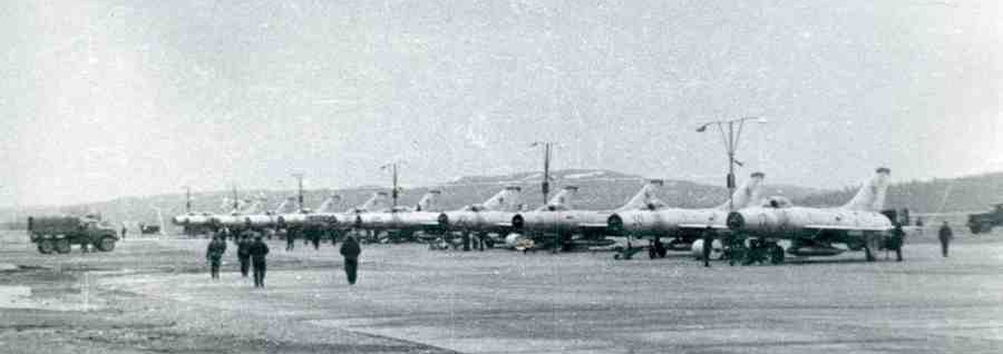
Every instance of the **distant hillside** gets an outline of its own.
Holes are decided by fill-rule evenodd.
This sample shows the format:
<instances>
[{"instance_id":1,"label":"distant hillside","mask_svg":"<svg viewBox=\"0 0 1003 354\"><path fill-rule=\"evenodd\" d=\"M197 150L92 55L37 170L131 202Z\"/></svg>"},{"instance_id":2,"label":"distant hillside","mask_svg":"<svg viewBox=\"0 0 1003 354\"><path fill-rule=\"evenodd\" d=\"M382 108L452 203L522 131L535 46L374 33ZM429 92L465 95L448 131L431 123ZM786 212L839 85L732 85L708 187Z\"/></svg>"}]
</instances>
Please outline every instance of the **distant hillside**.
<instances>
[{"instance_id":1,"label":"distant hillside","mask_svg":"<svg viewBox=\"0 0 1003 354\"><path fill-rule=\"evenodd\" d=\"M892 184L889 188L885 207L892 208L909 208L912 212L925 213L935 213L977 211L988 210L990 204L1003 202L1003 173L992 173L979 175L947 179L936 179L928 181L914 181ZM820 193L794 200L796 204L823 206L838 206L849 200L857 191L858 187L850 187L842 190Z\"/></svg>"},{"instance_id":2,"label":"distant hillside","mask_svg":"<svg viewBox=\"0 0 1003 354\"><path fill-rule=\"evenodd\" d=\"M514 185L523 187L523 199L528 209L543 204L539 185L542 179L542 173L527 172L497 176L468 176L433 187L418 187L404 189L400 199L401 205L414 205L429 188L441 189L442 193L439 203L445 211L484 201L506 186ZM553 171L551 196L564 186L570 185L579 186L578 198L571 203L573 207L585 209L613 209L625 203L648 179L639 176L604 170L569 169ZM160 208L167 223L170 217L184 212L184 194L170 194L141 197L120 198L104 202L62 207L40 207L20 210L20 215L32 215L39 214L100 212L105 219L115 223L126 221L133 223L157 223L157 212L154 208ZM724 188L685 181L667 180L659 197L670 205L689 208L719 205L727 200L727 193ZM364 187L334 190L309 190L305 192L305 204L309 207L315 207L330 193L339 194L343 199L336 209L345 210L363 203L374 191L388 188ZM193 193L193 211L221 212L230 208L223 201L231 196L231 191ZM268 208L273 208L284 199L295 194L295 191L248 190L240 192L240 198L263 197L268 200ZM817 191L812 189L790 186L767 186L768 195L781 194L793 198L800 198ZM11 211L0 211L0 220L10 220Z\"/></svg>"},{"instance_id":3,"label":"distant hillside","mask_svg":"<svg viewBox=\"0 0 1003 354\"><path fill-rule=\"evenodd\" d=\"M900 183L891 185L888 197L888 207L902 208L907 207L916 212L942 212L984 210L991 203L1003 201L1003 172L969 177ZM443 210L456 209L469 204L482 202L506 186L517 185L523 188L523 199L529 209L543 203L539 185L542 177L537 171L497 176L467 176L437 186L408 188L403 191L400 201L401 205L414 205L429 188L442 189L440 204ZM646 182L647 178L605 170L576 170L554 170L551 196L565 185L579 186L578 198L571 203L576 208L599 210L613 209L625 203ZM106 220L116 223L126 221L132 223L157 223L157 212L153 207L160 208L166 222L173 216L184 212L184 194L169 194L143 197L120 198L104 202L62 207L40 207L18 210L18 218L38 214L100 212ZM723 187L676 180L666 180L659 197L670 205L687 208L708 207L727 202L727 192ZM814 206L835 206L845 203L856 191L857 187L834 191L782 185L767 185L764 195L784 195L799 205ZM337 209L344 210L362 203L375 191L389 188L357 187L337 190L309 190L305 192L306 206L315 207L328 195L335 193L343 198ZM228 209L222 199L230 197L231 191L193 193L193 210L219 213ZM250 190L240 192L241 198L262 197L267 198L270 209L288 197L294 195L295 191ZM0 210L0 221L7 222L14 219L12 210Z\"/></svg>"}]
</instances>

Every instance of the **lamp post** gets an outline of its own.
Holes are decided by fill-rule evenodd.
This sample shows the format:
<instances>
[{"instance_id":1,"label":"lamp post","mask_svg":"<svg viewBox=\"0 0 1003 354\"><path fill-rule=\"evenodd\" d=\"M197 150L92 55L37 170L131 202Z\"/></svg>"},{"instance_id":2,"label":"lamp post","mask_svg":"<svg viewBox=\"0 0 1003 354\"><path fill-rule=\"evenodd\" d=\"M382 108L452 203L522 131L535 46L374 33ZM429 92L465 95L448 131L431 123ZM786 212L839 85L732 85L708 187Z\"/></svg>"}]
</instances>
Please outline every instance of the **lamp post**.
<instances>
[{"instance_id":1,"label":"lamp post","mask_svg":"<svg viewBox=\"0 0 1003 354\"><path fill-rule=\"evenodd\" d=\"M698 127L696 131L701 133L706 131L709 126L713 125L717 126L724 142L729 163L729 168L727 178L727 187L729 191L729 211L734 211L734 206L733 195L736 188L734 169L736 164L742 167L742 163L735 159L735 155L744 125L745 121L754 121L760 124L766 124L766 119L759 117L745 117L736 119L712 121L705 123Z\"/></svg>"},{"instance_id":2,"label":"lamp post","mask_svg":"<svg viewBox=\"0 0 1003 354\"><path fill-rule=\"evenodd\" d=\"M393 188L391 192L392 202L392 210L396 210L397 205L399 196L398 177L398 172L399 166L403 161L397 161L388 163L380 167L382 170L391 169L392 171L392 180Z\"/></svg>"},{"instance_id":3,"label":"lamp post","mask_svg":"<svg viewBox=\"0 0 1003 354\"><path fill-rule=\"evenodd\" d=\"M186 185L181 187L186 190L186 198L185 211L186 215L191 213L191 187Z\"/></svg>"},{"instance_id":4,"label":"lamp post","mask_svg":"<svg viewBox=\"0 0 1003 354\"><path fill-rule=\"evenodd\" d=\"M292 173L293 177L297 178L298 182L298 208L300 211L304 211L304 205L303 186L303 182L304 172Z\"/></svg>"},{"instance_id":5,"label":"lamp post","mask_svg":"<svg viewBox=\"0 0 1003 354\"><path fill-rule=\"evenodd\" d=\"M552 150L554 142L537 141L531 144L531 147L543 146L544 154L544 159L543 180L541 184L541 187L543 199L543 205L547 205L550 186L549 182L550 180L549 174L550 168L550 163L552 156Z\"/></svg>"}]
</instances>

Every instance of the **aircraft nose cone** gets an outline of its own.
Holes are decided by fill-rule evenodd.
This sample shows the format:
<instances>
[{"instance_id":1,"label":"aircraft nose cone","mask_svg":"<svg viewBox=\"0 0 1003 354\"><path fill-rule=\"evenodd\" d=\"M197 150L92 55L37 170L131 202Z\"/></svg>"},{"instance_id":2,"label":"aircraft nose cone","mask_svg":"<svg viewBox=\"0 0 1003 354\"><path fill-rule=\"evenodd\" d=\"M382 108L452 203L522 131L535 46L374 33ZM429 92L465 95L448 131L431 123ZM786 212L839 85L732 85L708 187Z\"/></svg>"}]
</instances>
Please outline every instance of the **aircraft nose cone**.
<instances>
[{"instance_id":1,"label":"aircraft nose cone","mask_svg":"<svg viewBox=\"0 0 1003 354\"><path fill-rule=\"evenodd\" d=\"M729 213L727 217L726 222L727 227L731 230L735 230L743 228L745 225L745 218L741 213L733 211Z\"/></svg>"},{"instance_id":2,"label":"aircraft nose cone","mask_svg":"<svg viewBox=\"0 0 1003 354\"><path fill-rule=\"evenodd\" d=\"M609 217L607 221L607 225L609 230L615 232L621 232L623 229L623 220L618 214L614 214Z\"/></svg>"},{"instance_id":3,"label":"aircraft nose cone","mask_svg":"<svg viewBox=\"0 0 1003 354\"><path fill-rule=\"evenodd\" d=\"M522 229L524 226L524 219L522 215L516 214L518 215L513 216L512 221L512 227L515 229Z\"/></svg>"},{"instance_id":4,"label":"aircraft nose cone","mask_svg":"<svg viewBox=\"0 0 1003 354\"><path fill-rule=\"evenodd\" d=\"M438 216L437 221L440 227L448 227L449 225L449 219L447 214L443 213L442 213Z\"/></svg>"}]
</instances>

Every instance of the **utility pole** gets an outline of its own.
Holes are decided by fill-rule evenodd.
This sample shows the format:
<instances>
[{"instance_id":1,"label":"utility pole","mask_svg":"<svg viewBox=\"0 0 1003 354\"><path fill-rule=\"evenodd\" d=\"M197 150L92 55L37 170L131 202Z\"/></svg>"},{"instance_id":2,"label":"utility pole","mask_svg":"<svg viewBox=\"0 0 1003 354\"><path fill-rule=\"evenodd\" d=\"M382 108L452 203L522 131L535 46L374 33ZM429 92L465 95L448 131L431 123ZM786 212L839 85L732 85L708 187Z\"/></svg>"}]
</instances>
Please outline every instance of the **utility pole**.
<instances>
[{"instance_id":1,"label":"utility pole","mask_svg":"<svg viewBox=\"0 0 1003 354\"><path fill-rule=\"evenodd\" d=\"M539 141L532 143L530 147L543 146L544 150L544 159L543 180L541 184L541 187L543 199L543 205L547 205L550 188L550 163L552 156L552 150L554 143L552 142L546 142Z\"/></svg>"},{"instance_id":2,"label":"utility pole","mask_svg":"<svg viewBox=\"0 0 1003 354\"><path fill-rule=\"evenodd\" d=\"M182 187L186 190L186 201L185 208L186 214L187 214L191 213L191 187L186 185Z\"/></svg>"},{"instance_id":3,"label":"utility pole","mask_svg":"<svg viewBox=\"0 0 1003 354\"><path fill-rule=\"evenodd\" d=\"M398 186L398 168L401 161L394 161L396 162L389 163L380 167L384 170L388 168L392 169L392 182L393 188L391 192L392 202L392 208L395 210L398 204L399 192L400 190Z\"/></svg>"},{"instance_id":4,"label":"utility pole","mask_svg":"<svg viewBox=\"0 0 1003 354\"><path fill-rule=\"evenodd\" d=\"M233 185L233 200L233 212L237 212L239 208L239 201L238 196L237 189L236 185Z\"/></svg>"},{"instance_id":5,"label":"utility pole","mask_svg":"<svg viewBox=\"0 0 1003 354\"><path fill-rule=\"evenodd\" d=\"M766 119L755 117L744 117L730 120L724 120L708 122L697 128L696 131L702 133L711 125L715 125L718 127L725 145L729 166L726 183L729 193L729 211L735 211L733 197L736 188L736 183L734 171L736 164L742 167L742 163L735 159L735 155L745 121L754 120L760 124L766 123Z\"/></svg>"},{"instance_id":6,"label":"utility pole","mask_svg":"<svg viewBox=\"0 0 1003 354\"><path fill-rule=\"evenodd\" d=\"M301 212L304 208L303 183L304 173L293 173L292 176L297 178L298 182L298 208Z\"/></svg>"}]
</instances>

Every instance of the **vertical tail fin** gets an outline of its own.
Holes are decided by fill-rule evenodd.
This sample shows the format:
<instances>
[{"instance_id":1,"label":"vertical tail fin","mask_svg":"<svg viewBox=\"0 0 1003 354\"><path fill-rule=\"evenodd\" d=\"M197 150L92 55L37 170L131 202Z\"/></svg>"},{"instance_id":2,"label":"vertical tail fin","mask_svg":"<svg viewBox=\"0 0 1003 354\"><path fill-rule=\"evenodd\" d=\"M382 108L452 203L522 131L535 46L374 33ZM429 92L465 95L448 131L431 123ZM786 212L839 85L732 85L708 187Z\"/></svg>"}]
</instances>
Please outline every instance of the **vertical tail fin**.
<instances>
[{"instance_id":1,"label":"vertical tail fin","mask_svg":"<svg viewBox=\"0 0 1003 354\"><path fill-rule=\"evenodd\" d=\"M340 195L332 194L323 201L317 208L317 212L322 213L327 213L334 212L334 205L341 201Z\"/></svg>"},{"instance_id":2,"label":"vertical tail fin","mask_svg":"<svg viewBox=\"0 0 1003 354\"><path fill-rule=\"evenodd\" d=\"M890 169L882 167L877 169L875 175L864 184L856 195L846 204L842 208L851 210L872 211L879 211L884 208L886 192L889 184Z\"/></svg>"},{"instance_id":3,"label":"vertical tail fin","mask_svg":"<svg viewBox=\"0 0 1003 354\"><path fill-rule=\"evenodd\" d=\"M653 210L659 209L667 205L657 197L658 190L664 185L664 181L657 179L653 179L643 186L639 192L635 195L624 205L617 210L638 210L642 209Z\"/></svg>"},{"instance_id":4,"label":"vertical tail fin","mask_svg":"<svg viewBox=\"0 0 1003 354\"><path fill-rule=\"evenodd\" d=\"M380 191L374 193L370 199L356 209L363 211L369 211L369 212L387 209L391 206L388 201L388 196L387 192Z\"/></svg>"},{"instance_id":5,"label":"vertical tail fin","mask_svg":"<svg viewBox=\"0 0 1003 354\"><path fill-rule=\"evenodd\" d=\"M435 211L438 206L437 203L437 199L441 194L441 190L430 190L420 199L415 208L416 211Z\"/></svg>"},{"instance_id":6,"label":"vertical tail fin","mask_svg":"<svg viewBox=\"0 0 1003 354\"><path fill-rule=\"evenodd\" d=\"M547 205L543 206L543 208L552 209L564 209L568 208L568 204L570 200L578 191L578 187L574 186L566 186L557 194L551 198Z\"/></svg>"},{"instance_id":7,"label":"vertical tail fin","mask_svg":"<svg viewBox=\"0 0 1003 354\"><path fill-rule=\"evenodd\" d=\"M289 197L284 200L274 209L277 214L283 214L290 213L295 211L293 206L296 202L296 197Z\"/></svg>"},{"instance_id":8,"label":"vertical tail fin","mask_svg":"<svg viewBox=\"0 0 1003 354\"><path fill-rule=\"evenodd\" d=\"M490 198L481 205L484 210L497 211L517 211L521 206L520 202L521 196L521 187L517 186L508 186Z\"/></svg>"},{"instance_id":9,"label":"vertical tail fin","mask_svg":"<svg viewBox=\"0 0 1003 354\"><path fill-rule=\"evenodd\" d=\"M751 174L749 179L741 186L737 188L731 198L731 202L733 203L735 209L745 208L753 205L759 202L762 198L762 192L763 182L765 178L765 174L761 172L756 172ZM728 209L730 203L726 202L717 208L721 209Z\"/></svg>"},{"instance_id":10,"label":"vertical tail fin","mask_svg":"<svg viewBox=\"0 0 1003 354\"><path fill-rule=\"evenodd\" d=\"M244 202L248 205L239 212L242 214L253 214L261 212L261 207L262 203L260 199L246 201Z\"/></svg>"}]
</instances>

